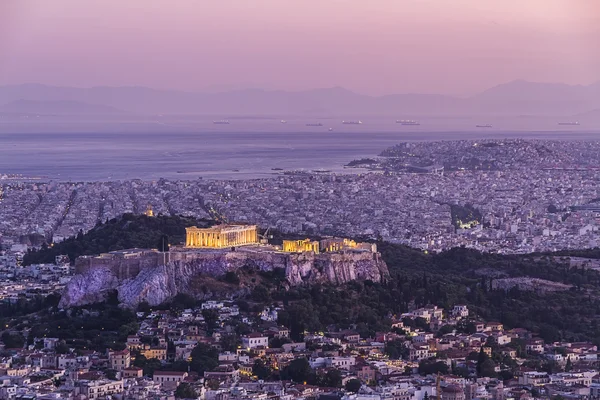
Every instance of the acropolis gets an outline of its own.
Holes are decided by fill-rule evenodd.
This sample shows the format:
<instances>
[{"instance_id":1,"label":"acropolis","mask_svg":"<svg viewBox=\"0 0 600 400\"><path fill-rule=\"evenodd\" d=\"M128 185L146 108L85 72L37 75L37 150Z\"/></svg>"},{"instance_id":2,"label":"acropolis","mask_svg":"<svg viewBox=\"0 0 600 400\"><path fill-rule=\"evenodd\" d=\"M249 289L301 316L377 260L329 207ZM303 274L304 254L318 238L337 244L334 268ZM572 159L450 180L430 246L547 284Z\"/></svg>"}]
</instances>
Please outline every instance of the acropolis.
<instances>
[{"instance_id":1,"label":"acropolis","mask_svg":"<svg viewBox=\"0 0 600 400\"><path fill-rule=\"evenodd\" d=\"M222 248L247 245L258 244L257 225L226 225L224 224L208 228L198 228L194 226L186 228L186 247L191 248Z\"/></svg>"},{"instance_id":2,"label":"acropolis","mask_svg":"<svg viewBox=\"0 0 600 400\"><path fill-rule=\"evenodd\" d=\"M366 250L374 253L377 252L377 248L376 244L370 243L360 243L350 239L344 238L338 238L328 237L318 241L312 241L308 238L303 240L283 240L282 250L285 252L313 252L317 254L324 252L339 252L351 250Z\"/></svg>"}]
</instances>

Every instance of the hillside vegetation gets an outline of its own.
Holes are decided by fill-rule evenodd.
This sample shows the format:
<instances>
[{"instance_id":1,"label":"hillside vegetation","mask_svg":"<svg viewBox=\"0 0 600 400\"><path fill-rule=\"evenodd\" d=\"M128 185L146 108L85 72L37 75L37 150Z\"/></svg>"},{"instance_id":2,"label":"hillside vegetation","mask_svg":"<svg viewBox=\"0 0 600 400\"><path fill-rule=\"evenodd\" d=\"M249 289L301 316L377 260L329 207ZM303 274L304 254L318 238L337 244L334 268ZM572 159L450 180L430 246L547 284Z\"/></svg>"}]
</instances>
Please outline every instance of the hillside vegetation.
<instances>
[{"instance_id":1,"label":"hillside vegetation","mask_svg":"<svg viewBox=\"0 0 600 400\"><path fill-rule=\"evenodd\" d=\"M362 335L370 335L388 328L391 318L416 307L435 305L448 309L457 304L467 304L474 314L485 320L502 322L506 328L523 327L535 332L547 341L566 340L592 340L600 345L600 273L590 268L570 267L568 263L569 252L559 256L539 255L502 255L481 253L474 250L458 248L438 254L429 254L401 245L379 242L378 247L390 270L390 279L383 283L355 282L340 286L322 285L304 286L289 288L276 273L268 274L244 270L226 275L218 282L198 281L198 291L228 292L243 288L247 295L238 301L252 303L259 309L276 301L285 304L285 311L280 313L280 323L289 327L297 340L305 330L324 330L330 325L356 328ZM57 245L27 254L26 263L52 262L57 254L68 254L72 260L77 256L133 247L155 247L161 235L168 235L172 244L183 240L185 227L192 225L207 226L213 222L181 217L154 217L124 215ZM552 291L543 286L507 285L506 282L528 282L534 279L547 282ZM574 252L572 255L594 257L600 253L596 250ZM277 232L272 232L275 242L283 237Z\"/></svg>"},{"instance_id":2,"label":"hillside vegetation","mask_svg":"<svg viewBox=\"0 0 600 400\"><path fill-rule=\"evenodd\" d=\"M81 232L75 236L50 246L43 246L41 250L28 252L24 258L24 265L40 263L53 263L57 255L68 255L72 262L80 255L91 255L131 248L156 248L162 235L166 235L170 244L182 244L185 239L185 228L190 226L207 227L215 223L211 220L199 220L190 217L176 216L163 216L149 217L142 215L124 214L123 216L109 220L105 223L101 223L85 234Z\"/></svg>"}]
</instances>

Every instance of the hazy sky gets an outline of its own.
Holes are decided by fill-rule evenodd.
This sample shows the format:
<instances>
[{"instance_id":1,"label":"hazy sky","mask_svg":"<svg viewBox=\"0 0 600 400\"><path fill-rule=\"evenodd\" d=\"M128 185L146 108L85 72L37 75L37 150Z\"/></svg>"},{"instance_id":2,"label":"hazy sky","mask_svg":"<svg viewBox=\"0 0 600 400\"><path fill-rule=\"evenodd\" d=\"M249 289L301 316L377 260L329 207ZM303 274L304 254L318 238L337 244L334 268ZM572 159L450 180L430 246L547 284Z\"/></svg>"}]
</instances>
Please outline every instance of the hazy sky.
<instances>
[{"instance_id":1,"label":"hazy sky","mask_svg":"<svg viewBox=\"0 0 600 400\"><path fill-rule=\"evenodd\" d=\"M342 86L362 93L375 94L411 92L469 94L513 79L588 84L600 80L600 0L0 0L0 84L35 82L57 85L87 86L106 85L140 85L153 87L198 90L208 87L261 87L273 89L306 89L320 87Z\"/></svg>"}]
</instances>

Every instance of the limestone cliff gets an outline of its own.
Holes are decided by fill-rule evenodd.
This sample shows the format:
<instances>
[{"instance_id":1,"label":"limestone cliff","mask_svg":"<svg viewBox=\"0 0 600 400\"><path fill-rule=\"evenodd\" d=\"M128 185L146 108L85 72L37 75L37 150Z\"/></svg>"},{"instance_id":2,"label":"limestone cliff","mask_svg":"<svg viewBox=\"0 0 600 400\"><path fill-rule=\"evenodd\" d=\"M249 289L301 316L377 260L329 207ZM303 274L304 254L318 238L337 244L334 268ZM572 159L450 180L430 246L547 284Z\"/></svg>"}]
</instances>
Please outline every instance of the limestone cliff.
<instances>
[{"instance_id":1,"label":"limestone cliff","mask_svg":"<svg viewBox=\"0 0 600 400\"><path fill-rule=\"evenodd\" d=\"M354 280L370 280L378 282L386 279L389 273L386 265L378 253L354 251L324 254L238 251L208 251L170 254L168 262L145 266L134 276L125 278L122 274L122 266L114 264L101 264L81 270L66 287L61 302L62 307L82 305L101 300L109 290L117 290L120 302L127 307L134 307L143 300L154 306L169 299L179 293L187 293L199 298L205 298L210 295L199 291L193 281L200 276L220 277L228 271L234 271L244 267L248 267L266 271L281 269L285 271L285 276L290 285L321 283L341 284Z\"/></svg>"}]
</instances>

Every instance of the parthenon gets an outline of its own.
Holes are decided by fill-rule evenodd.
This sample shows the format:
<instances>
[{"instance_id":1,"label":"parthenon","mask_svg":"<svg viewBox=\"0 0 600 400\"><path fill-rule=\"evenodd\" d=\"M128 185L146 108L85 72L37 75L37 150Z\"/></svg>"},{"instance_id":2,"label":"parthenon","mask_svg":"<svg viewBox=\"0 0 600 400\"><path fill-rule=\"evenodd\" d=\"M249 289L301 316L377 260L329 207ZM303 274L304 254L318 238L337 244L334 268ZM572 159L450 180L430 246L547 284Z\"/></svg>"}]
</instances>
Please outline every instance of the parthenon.
<instances>
[{"instance_id":1,"label":"parthenon","mask_svg":"<svg viewBox=\"0 0 600 400\"><path fill-rule=\"evenodd\" d=\"M198 228L194 226L186 228L186 247L193 248L222 248L254 244L258 243L257 225L219 225L209 228Z\"/></svg>"}]
</instances>

